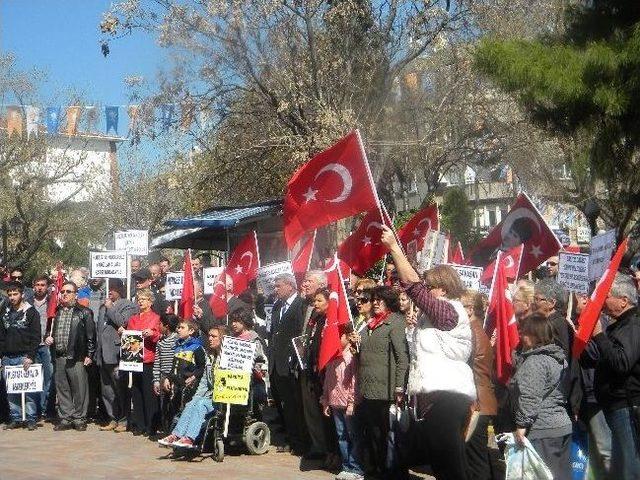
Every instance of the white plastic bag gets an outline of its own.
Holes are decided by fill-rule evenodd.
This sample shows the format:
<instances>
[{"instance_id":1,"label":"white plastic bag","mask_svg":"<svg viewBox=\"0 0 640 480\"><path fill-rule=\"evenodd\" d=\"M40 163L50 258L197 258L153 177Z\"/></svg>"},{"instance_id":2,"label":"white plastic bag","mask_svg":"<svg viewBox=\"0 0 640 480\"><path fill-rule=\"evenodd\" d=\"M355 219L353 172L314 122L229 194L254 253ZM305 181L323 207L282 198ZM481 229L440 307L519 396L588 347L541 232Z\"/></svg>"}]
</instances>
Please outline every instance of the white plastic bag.
<instances>
[{"instance_id":1,"label":"white plastic bag","mask_svg":"<svg viewBox=\"0 0 640 480\"><path fill-rule=\"evenodd\" d=\"M523 448L517 444L512 433L504 433L496 436L496 441L500 443L505 442L505 447L506 475L505 480L553 480L553 476L551 472L537 453L527 438L525 436Z\"/></svg>"}]
</instances>

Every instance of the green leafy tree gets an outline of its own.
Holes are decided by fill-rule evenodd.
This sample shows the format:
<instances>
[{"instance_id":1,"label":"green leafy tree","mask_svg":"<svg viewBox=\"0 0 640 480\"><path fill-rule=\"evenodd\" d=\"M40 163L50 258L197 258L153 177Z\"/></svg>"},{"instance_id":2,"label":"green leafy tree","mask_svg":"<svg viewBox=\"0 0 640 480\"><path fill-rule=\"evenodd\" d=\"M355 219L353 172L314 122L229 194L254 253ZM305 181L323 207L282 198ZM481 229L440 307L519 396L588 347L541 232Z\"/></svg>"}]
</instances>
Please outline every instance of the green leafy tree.
<instances>
[{"instance_id":1,"label":"green leafy tree","mask_svg":"<svg viewBox=\"0 0 640 480\"><path fill-rule=\"evenodd\" d=\"M472 233L473 211L465 192L460 188L450 188L445 194L440 208L441 220L441 230L450 232L451 235L462 244L463 248L467 249L475 237Z\"/></svg>"}]
</instances>

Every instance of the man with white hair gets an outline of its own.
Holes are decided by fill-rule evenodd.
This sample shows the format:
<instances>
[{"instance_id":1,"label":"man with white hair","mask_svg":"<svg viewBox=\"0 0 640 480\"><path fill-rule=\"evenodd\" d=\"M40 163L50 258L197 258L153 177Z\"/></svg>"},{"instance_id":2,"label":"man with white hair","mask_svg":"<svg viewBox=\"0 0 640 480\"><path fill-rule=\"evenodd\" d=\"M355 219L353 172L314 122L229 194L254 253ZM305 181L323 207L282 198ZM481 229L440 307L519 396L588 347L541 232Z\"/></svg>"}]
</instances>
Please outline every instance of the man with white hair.
<instances>
[{"instance_id":1,"label":"man with white hair","mask_svg":"<svg viewBox=\"0 0 640 480\"><path fill-rule=\"evenodd\" d=\"M595 325L592 341L596 345L599 355L595 368L594 386L596 399L602 408L612 435L612 447L610 469L610 478L640 478L640 457L636 443L637 434L634 430L640 428L638 412L640 405L640 318L637 307L638 295L632 277L617 272L612 286L605 301L604 311L613 321L604 332L599 321Z\"/></svg>"}]
</instances>

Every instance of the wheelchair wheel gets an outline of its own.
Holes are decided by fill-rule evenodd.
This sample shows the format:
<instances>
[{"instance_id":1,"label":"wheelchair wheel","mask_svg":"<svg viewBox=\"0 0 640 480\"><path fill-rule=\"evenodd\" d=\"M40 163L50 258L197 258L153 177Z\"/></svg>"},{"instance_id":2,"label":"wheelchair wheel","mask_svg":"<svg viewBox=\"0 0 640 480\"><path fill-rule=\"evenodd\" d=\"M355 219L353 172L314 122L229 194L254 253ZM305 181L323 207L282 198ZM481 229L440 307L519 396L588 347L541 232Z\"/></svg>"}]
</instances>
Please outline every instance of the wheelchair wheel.
<instances>
[{"instance_id":1,"label":"wheelchair wheel","mask_svg":"<svg viewBox=\"0 0 640 480\"><path fill-rule=\"evenodd\" d=\"M263 422L255 422L247 427L245 434L245 444L250 454L255 455L260 455L265 453L269 450L270 444L270 430L267 424Z\"/></svg>"},{"instance_id":2,"label":"wheelchair wheel","mask_svg":"<svg viewBox=\"0 0 640 480\"><path fill-rule=\"evenodd\" d=\"M214 446L214 450L213 457L216 462L222 462L224 459L224 441L221 439L217 439Z\"/></svg>"}]
</instances>

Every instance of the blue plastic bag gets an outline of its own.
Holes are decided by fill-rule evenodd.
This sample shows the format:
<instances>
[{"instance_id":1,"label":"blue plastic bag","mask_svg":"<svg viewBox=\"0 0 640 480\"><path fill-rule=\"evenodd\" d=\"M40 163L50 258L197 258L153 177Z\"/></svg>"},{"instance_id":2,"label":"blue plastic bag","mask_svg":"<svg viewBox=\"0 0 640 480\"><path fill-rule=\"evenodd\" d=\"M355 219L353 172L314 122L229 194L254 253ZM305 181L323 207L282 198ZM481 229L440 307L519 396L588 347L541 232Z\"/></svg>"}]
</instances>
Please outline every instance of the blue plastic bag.
<instances>
[{"instance_id":1,"label":"blue plastic bag","mask_svg":"<svg viewBox=\"0 0 640 480\"><path fill-rule=\"evenodd\" d=\"M496 441L500 443L505 443L505 451L506 473L505 480L553 480L553 475L536 451L527 438L525 437L523 446L516 444L515 439L512 433L504 433L496 436Z\"/></svg>"},{"instance_id":2,"label":"blue plastic bag","mask_svg":"<svg viewBox=\"0 0 640 480\"><path fill-rule=\"evenodd\" d=\"M588 436L587 431L578 427L574 426L572 438L571 453L570 459L572 468L572 480L585 480L588 466Z\"/></svg>"}]
</instances>

